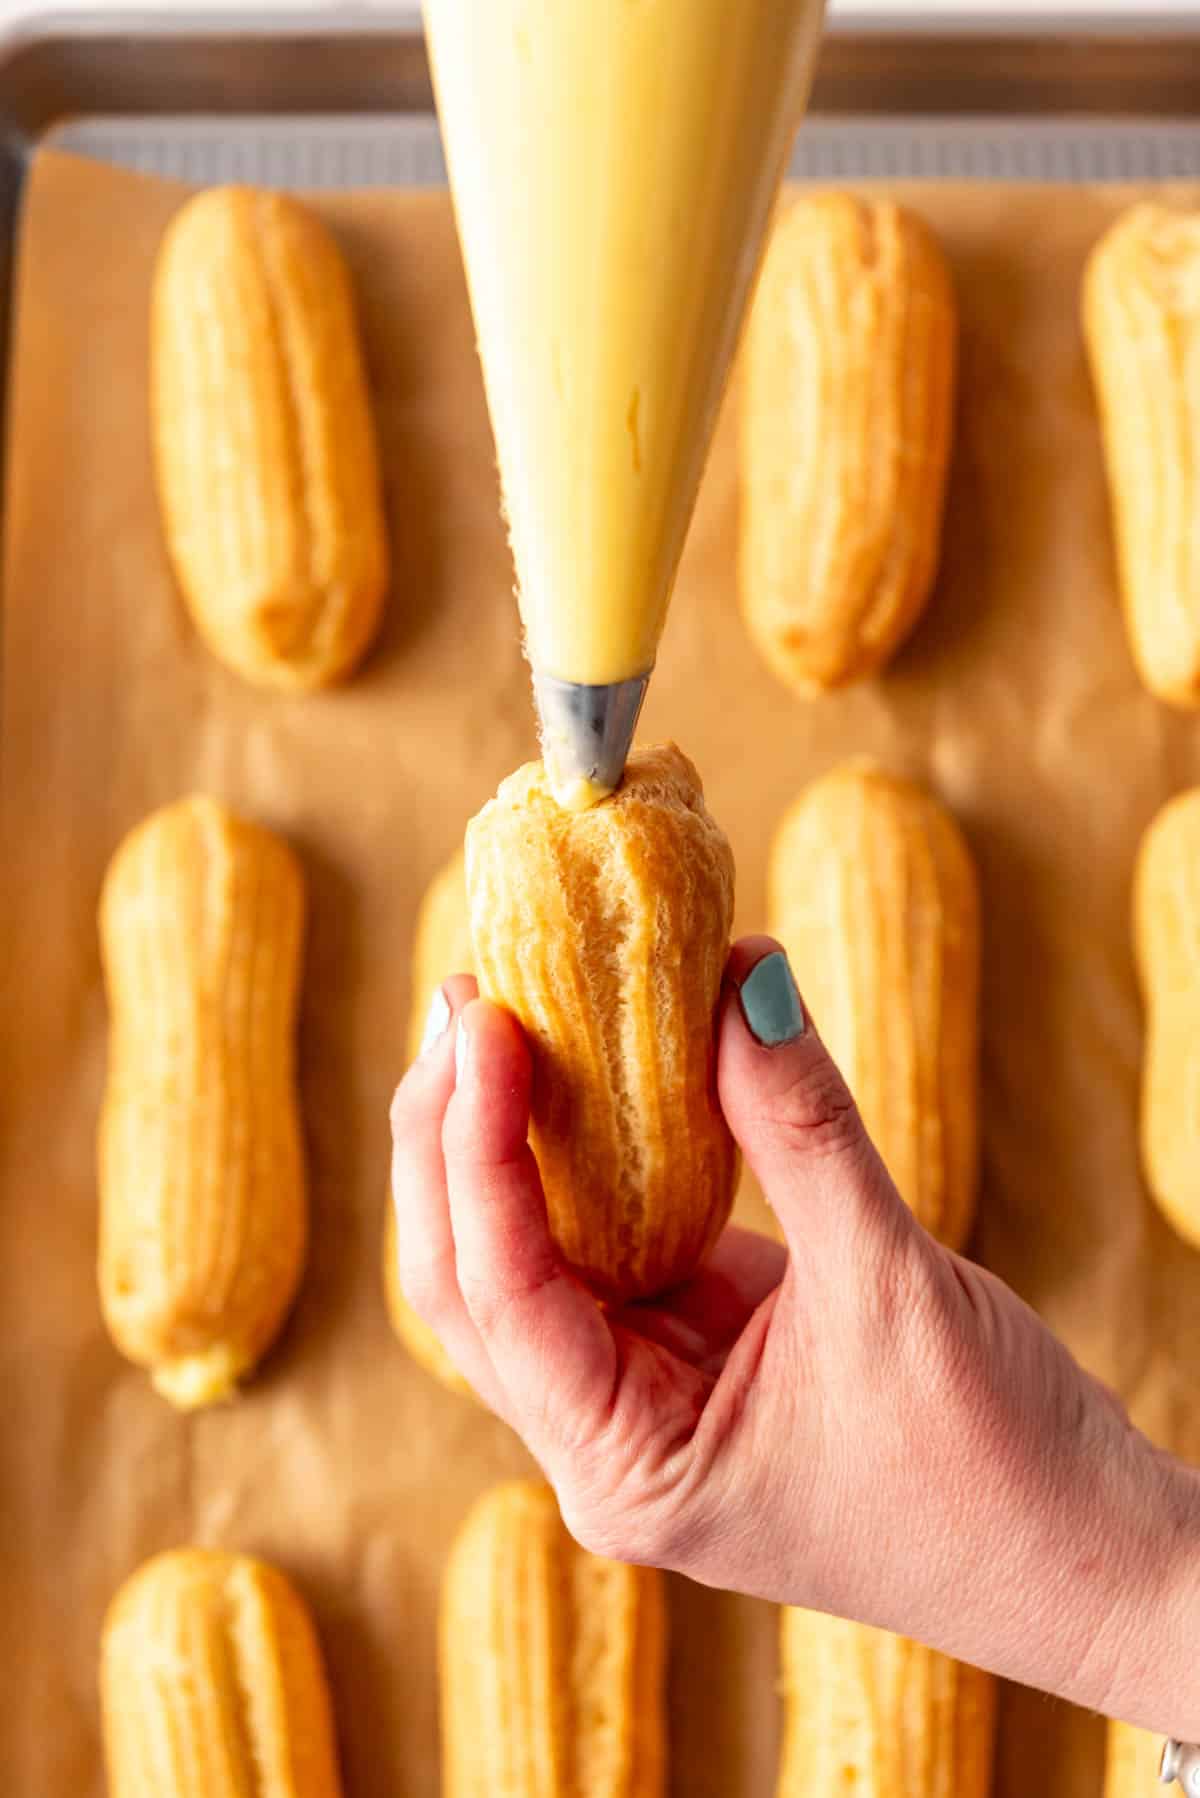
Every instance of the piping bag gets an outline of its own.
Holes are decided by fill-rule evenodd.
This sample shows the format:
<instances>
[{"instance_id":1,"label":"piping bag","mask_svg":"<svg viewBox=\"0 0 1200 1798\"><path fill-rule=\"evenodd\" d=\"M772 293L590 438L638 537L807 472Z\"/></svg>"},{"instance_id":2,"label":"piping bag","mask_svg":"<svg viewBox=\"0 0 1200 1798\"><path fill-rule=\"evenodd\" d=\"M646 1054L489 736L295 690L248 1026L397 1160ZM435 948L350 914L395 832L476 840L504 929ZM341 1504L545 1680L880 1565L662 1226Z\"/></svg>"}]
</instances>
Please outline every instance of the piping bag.
<instances>
[{"instance_id":1,"label":"piping bag","mask_svg":"<svg viewBox=\"0 0 1200 1798\"><path fill-rule=\"evenodd\" d=\"M550 785L560 803L579 810L604 799L620 781L655 656L721 401L783 172L808 92L824 0L424 0L425 26L516 571L519 603Z\"/></svg>"}]
</instances>

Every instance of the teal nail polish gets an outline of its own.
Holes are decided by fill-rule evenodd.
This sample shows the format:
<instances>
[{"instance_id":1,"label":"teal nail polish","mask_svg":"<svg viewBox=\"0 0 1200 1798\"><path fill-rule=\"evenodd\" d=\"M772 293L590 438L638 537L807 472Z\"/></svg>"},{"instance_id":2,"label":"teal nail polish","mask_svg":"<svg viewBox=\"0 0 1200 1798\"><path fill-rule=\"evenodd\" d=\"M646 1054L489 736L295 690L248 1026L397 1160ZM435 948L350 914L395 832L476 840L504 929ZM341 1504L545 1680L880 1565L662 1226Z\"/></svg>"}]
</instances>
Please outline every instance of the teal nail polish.
<instances>
[{"instance_id":1,"label":"teal nail polish","mask_svg":"<svg viewBox=\"0 0 1200 1798\"><path fill-rule=\"evenodd\" d=\"M797 1039L806 1029L805 1014L787 957L781 950L762 958L742 983L739 995L745 1020L755 1039L764 1047L782 1046Z\"/></svg>"}]
</instances>

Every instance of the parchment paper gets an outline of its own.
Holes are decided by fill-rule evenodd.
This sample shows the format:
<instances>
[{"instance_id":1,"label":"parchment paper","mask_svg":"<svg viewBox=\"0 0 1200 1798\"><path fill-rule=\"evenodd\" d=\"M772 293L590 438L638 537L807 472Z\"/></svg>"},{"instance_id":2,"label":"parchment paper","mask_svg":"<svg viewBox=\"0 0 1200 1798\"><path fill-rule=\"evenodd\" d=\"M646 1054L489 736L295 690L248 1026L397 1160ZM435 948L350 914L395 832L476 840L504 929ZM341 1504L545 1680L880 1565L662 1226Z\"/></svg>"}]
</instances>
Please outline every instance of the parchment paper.
<instances>
[{"instance_id":1,"label":"parchment paper","mask_svg":"<svg viewBox=\"0 0 1200 1798\"><path fill-rule=\"evenodd\" d=\"M32 171L22 235L6 512L0 935L5 968L0 1140L0 1790L14 1798L100 1798L95 1658L102 1609L119 1581L152 1551L191 1540L265 1553L293 1573L313 1604L330 1670L350 1798L433 1798L438 1789L433 1616L442 1557L468 1503L491 1482L529 1466L509 1432L428 1380L391 1339L379 1286L389 1096L404 1056L411 923L420 894L469 815L535 746L488 430L448 203L440 193L321 196L356 276L386 473L396 576L383 639L359 678L329 696L279 700L244 687L201 648L168 578L151 487L146 420L147 290L156 243L182 189L47 153ZM805 781L846 753L868 750L937 787L962 819L981 867L985 907L983 1185L977 1252L1037 1305L1090 1366L1118 1385L1156 1436L1184 1446L1200 1392L1200 1265L1153 1215L1139 1184L1134 1126L1140 1023L1127 929L1131 862L1140 831L1166 796L1200 777L1200 725L1152 701L1137 685L1119 622L1092 401L1076 323L1084 252L1131 191L928 187L907 194L944 236L964 314L961 401L941 579L928 615L886 678L826 702L797 702L760 667L735 609L735 435L727 412L695 523L646 716L647 737L675 736L696 759L738 855L740 929L762 924L764 859L774 822ZM203 787L290 835L304 857L312 903L300 1045L313 1207L312 1256L293 1322L236 1406L177 1418L107 1343L95 1296L94 1126L103 1077L105 1022L94 925L98 888L113 845L151 807ZM690 1798L769 1798L777 1749L773 1610L672 1582L672 1792ZM1000 1798L1087 1798L1098 1789L1098 1725L1016 1690L1003 1700Z\"/></svg>"}]
</instances>

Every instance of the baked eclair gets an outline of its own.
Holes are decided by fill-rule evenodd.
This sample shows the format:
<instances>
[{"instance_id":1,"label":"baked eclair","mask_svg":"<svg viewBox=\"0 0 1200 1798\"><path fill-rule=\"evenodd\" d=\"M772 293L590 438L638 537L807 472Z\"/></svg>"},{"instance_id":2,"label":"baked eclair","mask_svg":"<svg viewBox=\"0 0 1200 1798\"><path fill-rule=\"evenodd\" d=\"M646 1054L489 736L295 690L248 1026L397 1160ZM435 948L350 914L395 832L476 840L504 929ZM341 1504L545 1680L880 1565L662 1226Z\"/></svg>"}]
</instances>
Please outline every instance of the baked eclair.
<instances>
[{"instance_id":1,"label":"baked eclair","mask_svg":"<svg viewBox=\"0 0 1200 1798\"><path fill-rule=\"evenodd\" d=\"M528 764L508 779L467 830L467 892L480 994L508 1008L525 1028L534 1060L531 1141L540 1169L553 1233L566 1259L597 1293L612 1300L649 1296L677 1284L692 1272L724 1225L732 1203L738 1158L715 1093L715 1015L733 914L734 868L729 843L706 809L697 770L674 745L634 750L615 796L585 812L570 812L555 802L541 763Z\"/></svg>"}]
</instances>

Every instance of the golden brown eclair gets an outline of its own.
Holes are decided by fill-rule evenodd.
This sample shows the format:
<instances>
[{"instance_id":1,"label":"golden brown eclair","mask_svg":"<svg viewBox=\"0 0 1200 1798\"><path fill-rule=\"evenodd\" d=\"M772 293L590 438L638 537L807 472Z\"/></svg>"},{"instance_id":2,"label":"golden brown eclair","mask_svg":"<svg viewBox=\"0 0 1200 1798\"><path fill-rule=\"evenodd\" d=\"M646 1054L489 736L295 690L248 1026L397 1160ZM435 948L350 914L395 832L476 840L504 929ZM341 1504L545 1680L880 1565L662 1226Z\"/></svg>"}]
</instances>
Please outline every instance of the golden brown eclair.
<instances>
[{"instance_id":1,"label":"golden brown eclair","mask_svg":"<svg viewBox=\"0 0 1200 1798\"><path fill-rule=\"evenodd\" d=\"M1185 1240L1200 1247L1200 1001L1200 788L1194 788L1170 801L1156 816L1142 839L1134 880L1134 944L1145 1008L1145 1030L1141 1106L1141 1152L1146 1182L1162 1211Z\"/></svg>"},{"instance_id":2,"label":"golden brown eclair","mask_svg":"<svg viewBox=\"0 0 1200 1798\"><path fill-rule=\"evenodd\" d=\"M319 1646L305 1605L281 1572L247 1556L183 1548L157 1556L127 1580L112 1603L103 1630L100 1677L109 1798L267 1798L341 1798L330 1702Z\"/></svg>"},{"instance_id":3,"label":"golden brown eclair","mask_svg":"<svg viewBox=\"0 0 1200 1798\"><path fill-rule=\"evenodd\" d=\"M979 911L976 879L969 853L952 818L929 794L863 760L843 765L810 785L782 822L774 840L769 871L770 927L787 948L806 998L899 1190L924 1226L949 1246L959 1248L969 1232L976 1191ZM995 1685L990 1676L903 1638L817 1613L785 1609L781 1617L785 1720L778 1798L826 1797L852 1787L858 1798L985 1798L990 1784Z\"/></svg>"},{"instance_id":4,"label":"golden brown eclair","mask_svg":"<svg viewBox=\"0 0 1200 1798\"><path fill-rule=\"evenodd\" d=\"M782 214L770 243L746 338L741 442L742 510L739 581L742 610L751 636L774 673L804 695L838 687L880 670L915 624L930 593L938 562L946 473L952 434L957 330L956 304L945 258L928 227L913 214L891 203L828 191L792 202Z\"/></svg>"},{"instance_id":5,"label":"golden brown eclair","mask_svg":"<svg viewBox=\"0 0 1200 1798\"><path fill-rule=\"evenodd\" d=\"M465 852L459 847L432 878L422 900L415 926L411 965L411 998L408 1049L410 1061L415 1060L421 1048L430 1003L439 986L452 974L474 972L474 956L466 891Z\"/></svg>"},{"instance_id":6,"label":"golden brown eclair","mask_svg":"<svg viewBox=\"0 0 1200 1798\"><path fill-rule=\"evenodd\" d=\"M470 1512L452 1551L443 1582L440 1642L444 1798L660 1798L665 1789L665 1730L663 1696L666 1620L660 1574L651 1568L626 1566L592 1556L575 1544L562 1523L552 1490L536 1482L518 1481L491 1489Z\"/></svg>"},{"instance_id":7,"label":"golden brown eclair","mask_svg":"<svg viewBox=\"0 0 1200 1798\"><path fill-rule=\"evenodd\" d=\"M1104 1798L1145 1798L1159 1789L1158 1778L1163 1751L1163 1737L1121 1722L1109 1721L1107 1728L1107 1741Z\"/></svg>"},{"instance_id":8,"label":"golden brown eclair","mask_svg":"<svg viewBox=\"0 0 1200 1798\"><path fill-rule=\"evenodd\" d=\"M304 884L297 860L283 840L199 795L158 810L125 839L110 863L100 904L101 951L110 1011L108 1075L99 1127L99 1283L105 1319L115 1344L131 1360L150 1369L155 1387L179 1407L189 1408L225 1398L265 1351L285 1317L301 1274L306 1244L305 1176L295 1081L294 1041L304 914Z\"/></svg>"},{"instance_id":9,"label":"golden brown eclair","mask_svg":"<svg viewBox=\"0 0 1200 1798\"><path fill-rule=\"evenodd\" d=\"M686 1278L709 1248L729 1215L735 1183L737 1154L714 1093L714 1019L733 915L734 869L728 842L705 808L699 776L682 752L670 746L634 750L616 796L584 812L567 812L552 797L540 762L526 765L506 781L467 830L467 885L479 991L514 1014L528 1034L534 1065L531 1141L545 1187L551 1228L567 1260L600 1295L615 1299L659 1293Z\"/></svg>"},{"instance_id":10,"label":"golden brown eclair","mask_svg":"<svg viewBox=\"0 0 1200 1798\"><path fill-rule=\"evenodd\" d=\"M774 838L768 874L769 929L784 943L828 1050L841 1069L869 1132L904 1198L925 1228L950 1247L960 1248L970 1230L977 1183L979 900L973 864L958 827L942 806L920 788L863 760L841 765L810 785L785 816Z\"/></svg>"},{"instance_id":11,"label":"golden brown eclair","mask_svg":"<svg viewBox=\"0 0 1200 1798\"><path fill-rule=\"evenodd\" d=\"M991 1676L906 1639L820 1613L785 1608L780 1619L784 1728L777 1798L987 1798L991 1783L996 1685Z\"/></svg>"},{"instance_id":12,"label":"golden brown eclair","mask_svg":"<svg viewBox=\"0 0 1200 1798\"><path fill-rule=\"evenodd\" d=\"M1200 350L1200 212L1183 213L1155 204L1140 204L1123 214L1092 251L1083 283L1083 325L1099 407L1124 611L1131 649L1143 683L1161 699L1184 708L1200 706L1200 540L1194 526L1196 472L1200 457L1200 401L1195 376Z\"/></svg>"},{"instance_id":13,"label":"golden brown eclair","mask_svg":"<svg viewBox=\"0 0 1200 1798\"><path fill-rule=\"evenodd\" d=\"M385 1212L383 1255L384 1291L390 1322L399 1340L415 1362L449 1389L465 1397L476 1398L474 1390L459 1372L437 1336L407 1301L400 1284L397 1254L397 1232L394 1209L390 1197Z\"/></svg>"},{"instance_id":14,"label":"golden brown eclair","mask_svg":"<svg viewBox=\"0 0 1200 1798\"><path fill-rule=\"evenodd\" d=\"M431 996L449 974L472 972L473 960L466 895L464 854L460 848L434 876L423 898L416 924L412 962L409 1060L419 1055ZM385 1212L383 1271L385 1296L392 1327L414 1360L449 1388L465 1396L475 1396L468 1382L460 1375L435 1334L407 1301L399 1282L395 1212L390 1196Z\"/></svg>"},{"instance_id":15,"label":"golden brown eclair","mask_svg":"<svg viewBox=\"0 0 1200 1798\"><path fill-rule=\"evenodd\" d=\"M325 224L294 199L241 186L201 192L178 212L165 234L154 278L151 329L152 429L157 479L168 553L193 620L214 654L246 679L271 688L302 690L323 686L346 674L362 656L375 632L388 582L388 555L376 445L348 270Z\"/></svg>"}]
</instances>

